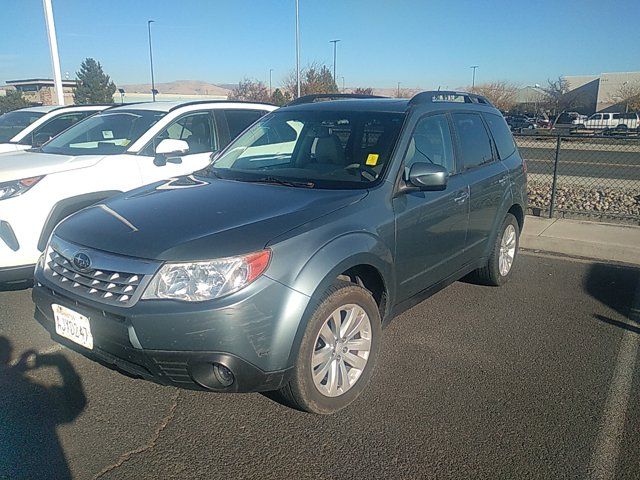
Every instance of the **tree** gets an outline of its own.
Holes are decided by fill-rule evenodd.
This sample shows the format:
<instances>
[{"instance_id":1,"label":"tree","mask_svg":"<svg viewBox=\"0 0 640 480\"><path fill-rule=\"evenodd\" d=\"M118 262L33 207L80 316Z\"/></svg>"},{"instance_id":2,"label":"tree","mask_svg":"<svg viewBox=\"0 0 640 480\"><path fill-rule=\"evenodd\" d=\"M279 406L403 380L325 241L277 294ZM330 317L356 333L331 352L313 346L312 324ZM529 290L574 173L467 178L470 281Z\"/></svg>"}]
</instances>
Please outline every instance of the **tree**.
<instances>
[{"instance_id":1,"label":"tree","mask_svg":"<svg viewBox=\"0 0 640 480\"><path fill-rule=\"evenodd\" d=\"M625 107L625 113L628 112L640 111L640 82L625 82L619 86L615 93L613 101L617 102Z\"/></svg>"},{"instance_id":2,"label":"tree","mask_svg":"<svg viewBox=\"0 0 640 480\"><path fill-rule=\"evenodd\" d=\"M228 98L230 100L249 101L264 102L266 103L270 101L270 98L268 90L264 83L257 80L253 80L246 78L239 82L238 86L234 88Z\"/></svg>"},{"instance_id":3,"label":"tree","mask_svg":"<svg viewBox=\"0 0 640 480\"><path fill-rule=\"evenodd\" d=\"M560 114L566 111L574 110L580 107L584 106L584 98L582 93L576 90L578 89L571 90L568 81L560 76L557 80L548 79L548 87L543 89L547 97L547 106L551 113L556 116L556 121Z\"/></svg>"},{"instance_id":4,"label":"tree","mask_svg":"<svg viewBox=\"0 0 640 480\"><path fill-rule=\"evenodd\" d=\"M508 111L512 109L516 102L516 95L518 89L516 85L505 81L494 81L477 85L473 88L473 92L486 98L497 108L502 111ZM468 92L472 89L468 87Z\"/></svg>"},{"instance_id":5,"label":"tree","mask_svg":"<svg viewBox=\"0 0 640 480\"><path fill-rule=\"evenodd\" d=\"M331 71L328 66L315 63L311 63L301 71L301 96L312 94L322 94L339 93L339 90L333 78ZM287 77L284 82L285 89L293 95L297 92L296 75L294 70Z\"/></svg>"},{"instance_id":6,"label":"tree","mask_svg":"<svg viewBox=\"0 0 640 480\"><path fill-rule=\"evenodd\" d=\"M113 96L116 90L116 86L111 80L109 76L105 74L100 63L92 58L86 58L82 63L80 67L80 71L76 72L78 84L74 91L74 100L76 104L113 103Z\"/></svg>"},{"instance_id":7,"label":"tree","mask_svg":"<svg viewBox=\"0 0 640 480\"><path fill-rule=\"evenodd\" d=\"M370 87L359 87L353 90L354 95L355 94L369 95L373 95L373 89Z\"/></svg>"},{"instance_id":8,"label":"tree","mask_svg":"<svg viewBox=\"0 0 640 480\"><path fill-rule=\"evenodd\" d=\"M290 102L292 98L290 93L288 91L282 92L282 89L276 88L272 94L270 101L273 105L282 106Z\"/></svg>"},{"instance_id":9,"label":"tree","mask_svg":"<svg viewBox=\"0 0 640 480\"><path fill-rule=\"evenodd\" d=\"M0 114L4 114L10 111L30 106L30 103L23 97L21 92L13 90L8 90L5 96L0 96Z\"/></svg>"}]
</instances>

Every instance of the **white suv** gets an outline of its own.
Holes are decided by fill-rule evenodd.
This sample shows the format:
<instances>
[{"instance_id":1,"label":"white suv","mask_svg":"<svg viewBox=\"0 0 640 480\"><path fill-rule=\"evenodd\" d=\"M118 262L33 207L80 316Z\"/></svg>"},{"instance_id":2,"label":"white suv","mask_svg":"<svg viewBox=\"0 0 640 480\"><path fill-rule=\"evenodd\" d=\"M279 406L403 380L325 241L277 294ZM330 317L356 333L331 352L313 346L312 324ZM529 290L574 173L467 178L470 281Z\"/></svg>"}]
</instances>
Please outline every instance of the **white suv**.
<instances>
[{"instance_id":1,"label":"white suv","mask_svg":"<svg viewBox=\"0 0 640 480\"><path fill-rule=\"evenodd\" d=\"M42 144L76 123L95 113L110 108L106 105L89 105L77 106L48 106L30 107L12 111L0 116L0 153L25 150Z\"/></svg>"},{"instance_id":2,"label":"white suv","mask_svg":"<svg viewBox=\"0 0 640 480\"><path fill-rule=\"evenodd\" d=\"M83 120L37 149L0 155L0 283L24 280L32 276L33 268L52 230L61 220L85 207L99 202L113 195L144 185L182 175L204 168L210 163L211 154L227 145L231 140L260 117L277 108L267 104L221 101L183 103L163 102L125 105L109 109ZM111 212L116 223L128 223L115 212Z\"/></svg>"},{"instance_id":3,"label":"white suv","mask_svg":"<svg viewBox=\"0 0 640 480\"><path fill-rule=\"evenodd\" d=\"M640 117L638 113L595 113L588 118L584 123L585 128L594 130L601 129L606 130L613 129L624 130L637 129L640 124Z\"/></svg>"}]
</instances>

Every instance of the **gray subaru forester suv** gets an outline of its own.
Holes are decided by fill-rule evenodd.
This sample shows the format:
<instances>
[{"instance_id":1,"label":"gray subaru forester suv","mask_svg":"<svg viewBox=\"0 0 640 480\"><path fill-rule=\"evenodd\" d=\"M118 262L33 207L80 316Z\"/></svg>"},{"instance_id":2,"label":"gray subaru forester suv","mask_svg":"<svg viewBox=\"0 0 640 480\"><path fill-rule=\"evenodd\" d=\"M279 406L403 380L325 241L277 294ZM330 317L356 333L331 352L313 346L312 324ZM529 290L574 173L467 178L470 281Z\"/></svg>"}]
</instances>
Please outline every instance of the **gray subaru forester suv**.
<instances>
[{"instance_id":1,"label":"gray subaru forester suv","mask_svg":"<svg viewBox=\"0 0 640 480\"><path fill-rule=\"evenodd\" d=\"M36 269L35 316L56 340L89 356L137 376L180 387L223 392L277 391L286 403L301 410L325 414L344 408L360 394L371 378L380 350L382 328L396 315L461 277L471 275L484 284L500 285L510 277L526 209L526 168L503 116L485 98L467 92L423 92L408 100L358 96L318 95L303 97L259 120L220 153L206 170L133 190L72 215L56 228Z\"/></svg>"}]
</instances>

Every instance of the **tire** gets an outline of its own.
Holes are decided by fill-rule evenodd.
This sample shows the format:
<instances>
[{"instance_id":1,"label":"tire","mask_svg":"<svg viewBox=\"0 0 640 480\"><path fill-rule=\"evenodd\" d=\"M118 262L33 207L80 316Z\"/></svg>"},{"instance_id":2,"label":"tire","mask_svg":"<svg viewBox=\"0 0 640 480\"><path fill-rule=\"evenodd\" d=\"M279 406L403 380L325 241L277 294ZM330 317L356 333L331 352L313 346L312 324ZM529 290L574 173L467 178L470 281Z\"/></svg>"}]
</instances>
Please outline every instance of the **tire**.
<instances>
[{"instance_id":1,"label":"tire","mask_svg":"<svg viewBox=\"0 0 640 480\"><path fill-rule=\"evenodd\" d=\"M509 280L518 251L519 247L519 238L520 232L518 223L515 217L511 214L507 214L503 221L498 235L497 236L486 266L476 270L476 276L479 281L485 285L498 286L502 285ZM515 234L513 249L511 260L506 271L501 268L501 253L503 240L507 231L511 231Z\"/></svg>"},{"instance_id":2,"label":"tire","mask_svg":"<svg viewBox=\"0 0 640 480\"><path fill-rule=\"evenodd\" d=\"M326 290L317 301L315 309L308 323L300 345L295 365L289 382L277 392L280 399L292 408L316 414L332 414L344 408L354 401L366 387L372 376L379 353L382 332L380 312L376 303L368 290L349 282L339 281ZM356 317L362 319L362 325L368 319L370 328L357 332L352 341L359 340L361 346L369 345L368 356L365 350L349 350L347 346L334 350L331 345L323 340L335 327L333 320L335 312L340 312L339 317L345 324L347 310L339 310L350 306L357 307L352 310ZM367 356L361 369L352 367L349 362L358 358L357 365L362 364L362 356ZM328 360L320 362L314 369L312 363L326 356ZM355 379L354 383L345 384L344 378ZM324 369L330 364L325 376ZM335 378L335 383L330 383L331 378ZM330 388L335 387L342 384L342 388ZM314 371L318 380L314 380ZM366 319L361 315L366 313ZM344 372L348 372L345 378Z\"/></svg>"}]
</instances>

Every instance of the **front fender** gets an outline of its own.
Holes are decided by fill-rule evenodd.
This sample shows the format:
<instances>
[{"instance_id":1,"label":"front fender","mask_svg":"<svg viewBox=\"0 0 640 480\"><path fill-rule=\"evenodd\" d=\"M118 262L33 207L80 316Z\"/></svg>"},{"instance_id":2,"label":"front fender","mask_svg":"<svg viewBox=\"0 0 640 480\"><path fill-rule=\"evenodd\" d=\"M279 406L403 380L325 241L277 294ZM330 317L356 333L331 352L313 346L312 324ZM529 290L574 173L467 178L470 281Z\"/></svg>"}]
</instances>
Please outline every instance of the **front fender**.
<instances>
[{"instance_id":1,"label":"front fender","mask_svg":"<svg viewBox=\"0 0 640 480\"><path fill-rule=\"evenodd\" d=\"M386 314L390 311L390 307L394 302L395 295L394 290L395 281L393 267L393 256L389 247L376 236L368 232L353 232L338 237L321 246L299 269L289 265L288 275L283 283L310 298L303 315L298 326L290 354L289 361L290 365L294 363L297 356L298 349L308 321L317 307L319 297L334 283L339 275L353 267L360 265L368 265L377 269L383 280L388 297ZM274 256L279 256L278 247L275 247Z\"/></svg>"}]
</instances>

